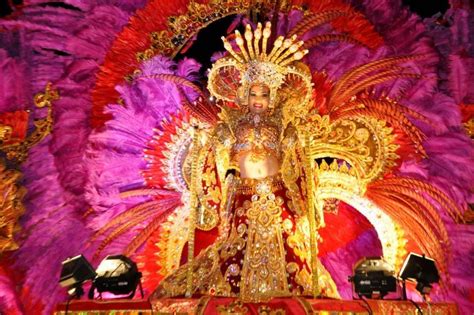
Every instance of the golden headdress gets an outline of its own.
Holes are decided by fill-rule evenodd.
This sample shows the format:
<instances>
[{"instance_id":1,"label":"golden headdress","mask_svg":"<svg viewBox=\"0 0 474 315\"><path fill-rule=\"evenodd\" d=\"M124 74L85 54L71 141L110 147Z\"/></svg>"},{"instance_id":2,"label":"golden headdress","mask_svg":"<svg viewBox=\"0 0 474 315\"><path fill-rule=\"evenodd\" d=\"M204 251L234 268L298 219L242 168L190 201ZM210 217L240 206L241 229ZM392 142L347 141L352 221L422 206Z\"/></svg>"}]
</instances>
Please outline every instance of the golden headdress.
<instances>
[{"instance_id":1,"label":"golden headdress","mask_svg":"<svg viewBox=\"0 0 474 315\"><path fill-rule=\"evenodd\" d=\"M297 62L309 51L300 49L303 45L303 41L296 41L296 35L286 39L282 36L278 37L273 44L271 51L267 54L267 43L271 34L271 23L267 22L263 31L260 22L254 32L248 24L243 38L238 30L235 31L236 39L235 41L239 49L236 51L226 38L222 37L224 47L231 55L220 59L214 63L208 77L208 91L219 100L241 103L246 101L251 84L266 84L270 89L270 95L271 103L274 104L277 98L280 103L288 99L298 102L299 106L305 107L310 101L312 94L311 74L306 66Z\"/></svg>"}]
</instances>

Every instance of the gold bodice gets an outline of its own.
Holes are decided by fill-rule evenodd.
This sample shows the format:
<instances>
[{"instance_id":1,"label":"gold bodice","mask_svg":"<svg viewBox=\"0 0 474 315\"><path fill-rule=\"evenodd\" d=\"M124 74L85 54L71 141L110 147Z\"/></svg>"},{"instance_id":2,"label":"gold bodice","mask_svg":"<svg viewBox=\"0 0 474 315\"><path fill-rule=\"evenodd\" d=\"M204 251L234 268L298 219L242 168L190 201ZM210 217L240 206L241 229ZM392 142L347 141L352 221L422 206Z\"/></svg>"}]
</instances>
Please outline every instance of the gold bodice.
<instances>
[{"instance_id":1,"label":"gold bodice","mask_svg":"<svg viewBox=\"0 0 474 315\"><path fill-rule=\"evenodd\" d=\"M245 119L238 124L235 133L236 140L231 149L231 159L234 164L237 164L240 170L240 176L243 178L262 178L278 174L281 163L281 149L279 141L279 135L280 131L277 126L265 121L260 121L257 115L257 119Z\"/></svg>"}]
</instances>

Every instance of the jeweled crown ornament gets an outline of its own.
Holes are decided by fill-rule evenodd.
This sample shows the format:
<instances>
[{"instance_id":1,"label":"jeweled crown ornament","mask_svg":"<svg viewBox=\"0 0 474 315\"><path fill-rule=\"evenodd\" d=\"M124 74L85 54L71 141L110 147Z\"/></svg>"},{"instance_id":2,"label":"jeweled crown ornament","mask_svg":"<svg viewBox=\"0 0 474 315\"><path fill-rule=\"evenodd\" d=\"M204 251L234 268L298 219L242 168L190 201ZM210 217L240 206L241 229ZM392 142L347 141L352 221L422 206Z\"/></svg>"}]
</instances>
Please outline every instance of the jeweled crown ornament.
<instances>
[{"instance_id":1,"label":"jeweled crown ornament","mask_svg":"<svg viewBox=\"0 0 474 315\"><path fill-rule=\"evenodd\" d=\"M208 88L211 94L218 99L228 101L240 103L241 100L245 100L248 94L249 87L254 84L264 84L270 88L270 98L272 102L276 99L277 91L283 87L296 87L305 89L302 94L305 102L309 101L311 94L311 74L304 68L294 66L294 62L301 60L308 51L301 48L305 42L296 40L296 35L289 38L279 36L275 41L271 50L267 47L271 32L271 23L267 21L264 30L259 22L254 32L249 24L246 27L244 38L237 29L235 32L235 43L237 47L233 46L226 38L222 37L225 49L229 52L230 56L219 59L213 66L209 73ZM239 95L240 90L243 94Z\"/></svg>"}]
</instances>

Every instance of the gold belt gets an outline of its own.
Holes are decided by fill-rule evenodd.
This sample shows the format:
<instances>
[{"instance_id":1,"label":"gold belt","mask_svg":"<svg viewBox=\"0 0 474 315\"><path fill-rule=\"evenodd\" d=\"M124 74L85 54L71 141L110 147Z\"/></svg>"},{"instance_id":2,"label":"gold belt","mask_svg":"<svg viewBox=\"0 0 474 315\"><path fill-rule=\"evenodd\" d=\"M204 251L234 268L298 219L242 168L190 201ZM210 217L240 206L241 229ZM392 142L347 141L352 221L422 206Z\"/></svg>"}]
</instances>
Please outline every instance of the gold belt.
<instances>
[{"instance_id":1,"label":"gold belt","mask_svg":"<svg viewBox=\"0 0 474 315\"><path fill-rule=\"evenodd\" d=\"M257 188L261 185L266 185L272 192L276 192L284 187L284 184L280 173L275 175L262 178L258 179L250 178L241 178L237 187L236 192L242 194L254 194L258 193Z\"/></svg>"}]
</instances>

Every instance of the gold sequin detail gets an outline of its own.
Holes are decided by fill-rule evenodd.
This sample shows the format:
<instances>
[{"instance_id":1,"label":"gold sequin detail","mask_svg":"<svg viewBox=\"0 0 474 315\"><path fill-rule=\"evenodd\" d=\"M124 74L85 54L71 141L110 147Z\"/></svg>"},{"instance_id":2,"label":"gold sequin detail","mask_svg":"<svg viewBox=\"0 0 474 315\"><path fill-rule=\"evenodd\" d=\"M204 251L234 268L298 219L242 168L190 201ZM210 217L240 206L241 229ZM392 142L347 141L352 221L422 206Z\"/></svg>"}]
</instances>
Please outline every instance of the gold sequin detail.
<instances>
[{"instance_id":1,"label":"gold sequin detail","mask_svg":"<svg viewBox=\"0 0 474 315\"><path fill-rule=\"evenodd\" d=\"M244 260L242 271L241 290L241 298L245 301L263 301L273 296L289 295L288 283L286 277L285 254L281 226L281 218L283 199L274 195L271 190L271 182L262 179L256 186L256 194L252 196L252 202L246 204L248 223L247 245Z\"/></svg>"}]
</instances>

